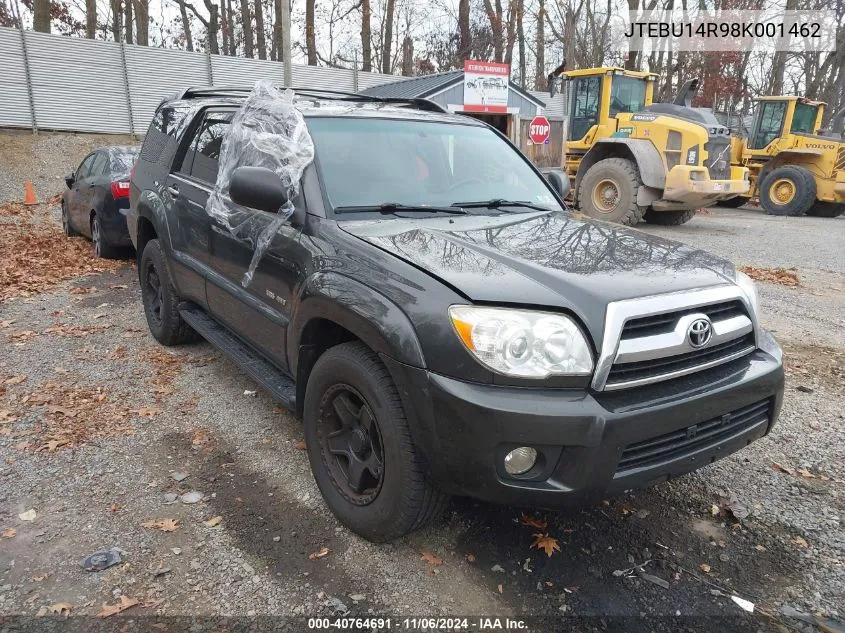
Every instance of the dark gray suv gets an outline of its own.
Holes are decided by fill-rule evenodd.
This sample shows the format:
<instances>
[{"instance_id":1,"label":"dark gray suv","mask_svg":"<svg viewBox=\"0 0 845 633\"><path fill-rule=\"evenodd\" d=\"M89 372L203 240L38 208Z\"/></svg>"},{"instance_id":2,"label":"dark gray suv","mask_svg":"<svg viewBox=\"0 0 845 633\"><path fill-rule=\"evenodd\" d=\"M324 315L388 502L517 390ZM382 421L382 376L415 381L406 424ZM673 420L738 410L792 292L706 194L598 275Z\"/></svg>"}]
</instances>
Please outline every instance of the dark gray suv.
<instances>
[{"instance_id":1,"label":"dark gray suv","mask_svg":"<svg viewBox=\"0 0 845 633\"><path fill-rule=\"evenodd\" d=\"M754 284L728 262L700 250L615 225L573 218L563 203L561 179L543 177L506 138L480 121L444 112L429 102L393 100L308 90L267 92L259 103L248 89L192 89L160 106L144 142L131 185L130 233L137 250L144 307L152 334L166 346L204 336L303 419L312 472L329 508L352 530L374 541L388 540L418 528L436 516L452 493L508 504L552 506L592 502L606 495L687 473L738 450L771 431L781 405L783 385L782 353L774 339L760 327Z\"/></svg>"}]
</instances>

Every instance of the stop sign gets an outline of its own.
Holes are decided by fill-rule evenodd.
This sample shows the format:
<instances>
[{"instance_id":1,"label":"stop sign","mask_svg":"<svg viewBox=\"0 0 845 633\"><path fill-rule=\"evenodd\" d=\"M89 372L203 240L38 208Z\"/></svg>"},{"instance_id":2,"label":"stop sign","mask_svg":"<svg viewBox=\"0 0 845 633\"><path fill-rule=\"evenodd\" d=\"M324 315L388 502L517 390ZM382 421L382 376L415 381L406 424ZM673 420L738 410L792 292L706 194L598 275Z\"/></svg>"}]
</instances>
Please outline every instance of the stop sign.
<instances>
[{"instance_id":1,"label":"stop sign","mask_svg":"<svg viewBox=\"0 0 845 633\"><path fill-rule=\"evenodd\" d=\"M529 126L529 137L533 144L544 144L549 140L551 126L547 118L542 115L537 115L532 120Z\"/></svg>"}]
</instances>

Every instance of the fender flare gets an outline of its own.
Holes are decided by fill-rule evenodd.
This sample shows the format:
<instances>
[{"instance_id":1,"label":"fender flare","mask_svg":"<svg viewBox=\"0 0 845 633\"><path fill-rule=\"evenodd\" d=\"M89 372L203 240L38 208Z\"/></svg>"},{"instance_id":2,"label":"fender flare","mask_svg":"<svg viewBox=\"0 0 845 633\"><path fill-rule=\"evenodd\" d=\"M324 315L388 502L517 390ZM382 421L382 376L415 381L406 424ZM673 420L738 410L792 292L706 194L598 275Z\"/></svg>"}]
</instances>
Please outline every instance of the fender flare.
<instances>
[{"instance_id":1,"label":"fender flare","mask_svg":"<svg viewBox=\"0 0 845 633\"><path fill-rule=\"evenodd\" d=\"M815 172L807 163L801 162L793 162L790 158L799 158L820 156L822 153L815 150L788 149L780 152L775 156L764 164L761 169L757 178L758 188L762 183L763 180L772 170L789 165L802 168L811 173L814 177L824 176Z\"/></svg>"},{"instance_id":2,"label":"fender flare","mask_svg":"<svg viewBox=\"0 0 845 633\"><path fill-rule=\"evenodd\" d=\"M351 332L377 353L389 356L402 363L417 367L425 367L425 359L416 331L408 317L399 306L372 288L347 276L333 272L318 272L310 277L304 285L290 323L287 340L289 364L293 373L297 375L300 342L306 325L315 318L328 320Z\"/></svg>"},{"instance_id":3,"label":"fender flare","mask_svg":"<svg viewBox=\"0 0 845 633\"><path fill-rule=\"evenodd\" d=\"M611 157L621 157L630 159L637 165L643 184L648 187L661 190L665 188L666 170L661 154L651 141L619 137L611 137L602 139L594 144L582 159L578 169L575 185L576 196L582 178L589 168L599 161Z\"/></svg>"}]
</instances>

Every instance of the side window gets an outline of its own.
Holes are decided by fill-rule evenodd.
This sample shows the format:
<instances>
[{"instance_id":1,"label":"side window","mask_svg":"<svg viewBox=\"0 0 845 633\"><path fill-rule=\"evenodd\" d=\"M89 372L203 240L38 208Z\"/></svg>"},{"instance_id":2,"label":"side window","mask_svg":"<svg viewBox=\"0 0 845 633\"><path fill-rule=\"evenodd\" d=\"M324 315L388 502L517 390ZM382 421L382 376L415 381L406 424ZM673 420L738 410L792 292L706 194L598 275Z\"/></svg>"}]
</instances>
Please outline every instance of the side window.
<instances>
[{"instance_id":1,"label":"side window","mask_svg":"<svg viewBox=\"0 0 845 633\"><path fill-rule=\"evenodd\" d=\"M600 97L601 77L594 76L590 77L581 77L574 80L574 84L571 122L570 127L570 140L578 140L584 137L591 127L597 124L599 111Z\"/></svg>"},{"instance_id":2,"label":"side window","mask_svg":"<svg viewBox=\"0 0 845 633\"><path fill-rule=\"evenodd\" d=\"M776 138L780 136L786 109L786 103L777 101L762 101L757 125L757 129L753 139L749 146L752 149L761 149L765 147Z\"/></svg>"},{"instance_id":3,"label":"side window","mask_svg":"<svg viewBox=\"0 0 845 633\"><path fill-rule=\"evenodd\" d=\"M92 165L96 157L96 154L91 154L84 159L76 171L75 177L77 181L86 178L89 174L91 170Z\"/></svg>"},{"instance_id":4,"label":"side window","mask_svg":"<svg viewBox=\"0 0 845 633\"><path fill-rule=\"evenodd\" d=\"M107 154L102 153L96 154L89 173L88 176L91 177L98 177L103 175L106 166L108 162Z\"/></svg>"},{"instance_id":5,"label":"side window","mask_svg":"<svg viewBox=\"0 0 845 633\"><path fill-rule=\"evenodd\" d=\"M197 134L192 165L190 175L199 180L213 185L216 181L219 168L220 153L223 139L229 128L233 116L233 112L207 112Z\"/></svg>"}]
</instances>

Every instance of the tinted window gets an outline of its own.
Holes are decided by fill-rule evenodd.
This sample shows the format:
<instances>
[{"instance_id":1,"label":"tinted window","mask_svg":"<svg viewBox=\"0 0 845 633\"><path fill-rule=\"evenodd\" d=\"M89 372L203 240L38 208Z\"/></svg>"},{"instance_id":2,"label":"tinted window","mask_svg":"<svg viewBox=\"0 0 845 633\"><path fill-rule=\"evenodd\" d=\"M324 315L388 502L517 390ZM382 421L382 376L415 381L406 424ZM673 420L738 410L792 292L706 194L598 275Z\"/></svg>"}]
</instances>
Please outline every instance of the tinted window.
<instances>
[{"instance_id":1,"label":"tinted window","mask_svg":"<svg viewBox=\"0 0 845 633\"><path fill-rule=\"evenodd\" d=\"M638 112L643 109L645 100L646 84L646 80L616 75L612 78L612 83L610 105L609 111L610 115L614 117L621 112Z\"/></svg>"},{"instance_id":2,"label":"tinted window","mask_svg":"<svg viewBox=\"0 0 845 633\"><path fill-rule=\"evenodd\" d=\"M189 109L187 105L171 105L160 107L155 114L151 123L151 129L171 136L175 136L177 131Z\"/></svg>"},{"instance_id":3,"label":"tinted window","mask_svg":"<svg viewBox=\"0 0 845 633\"><path fill-rule=\"evenodd\" d=\"M102 175L105 171L105 169L109 161L107 154L101 152L96 154L89 173L89 177L98 177Z\"/></svg>"},{"instance_id":4,"label":"tinted window","mask_svg":"<svg viewBox=\"0 0 845 633\"><path fill-rule=\"evenodd\" d=\"M597 124L600 101L601 76L579 77L573 81L573 96L571 124L571 140L578 140L584 137L591 127Z\"/></svg>"},{"instance_id":5,"label":"tinted window","mask_svg":"<svg viewBox=\"0 0 845 633\"><path fill-rule=\"evenodd\" d=\"M186 151L180 166L177 171L207 183L214 184L218 173L220 152L223 138L230 125L234 112L206 112L192 139Z\"/></svg>"},{"instance_id":6,"label":"tinted window","mask_svg":"<svg viewBox=\"0 0 845 633\"><path fill-rule=\"evenodd\" d=\"M137 150L136 152L112 152L110 155L111 162L110 167L110 172L116 174L125 174L129 173L138 156Z\"/></svg>"},{"instance_id":7,"label":"tinted window","mask_svg":"<svg viewBox=\"0 0 845 633\"><path fill-rule=\"evenodd\" d=\"M749 143L749 147L753 149L760 149L765 147L776 138L780 136L787 103L778 101L762 101L756 124L756 131L751 143Z\"/></svg>"},{"instance_id":8,"label":"tinted window","mask_svg":"<svg viewBox=\"0 0 845 633\"><path fill-rule=\"evenodd\" d=\"M819 107L798 102L797 101L791 127L791 132L804 133L813 133L818 109Z\"/></svg>"},{"instance_id":9,"label":"tinted window","mask_svg":"<svg viewBox=\"0 0 845 633\"><path fill-rule=\"evenodd\" d=\"M96 157L96 154L91 154L84 159L78 168L75 175L77 181L87 177L90 172L91 167Z\"/></svg>"},{"instance_id":10,"label":"tinted window","mask_svg":"<svg viewBox=\"0 0 845 633\"><path fill-rule=\"evenodd\" d=\"M315 146L323 184L333 207L370 206L390 202L412 205L449 205L460 202L482 201L497 198L530 202L553 209L560 209L548 187L527 162L492 130L484 126L405 120L313 117L307 121Z\"/></svg>"}]
</instances>

